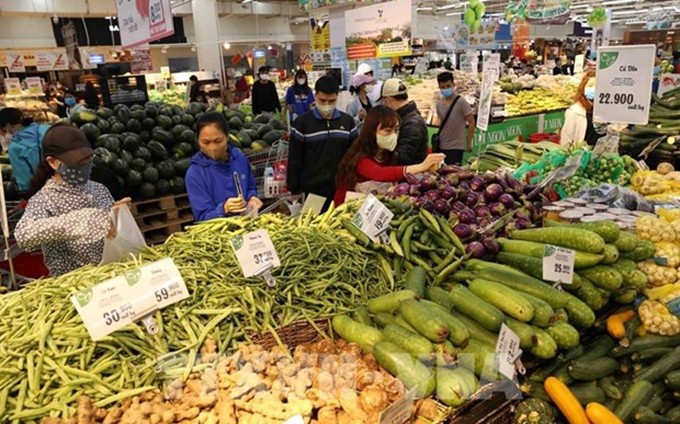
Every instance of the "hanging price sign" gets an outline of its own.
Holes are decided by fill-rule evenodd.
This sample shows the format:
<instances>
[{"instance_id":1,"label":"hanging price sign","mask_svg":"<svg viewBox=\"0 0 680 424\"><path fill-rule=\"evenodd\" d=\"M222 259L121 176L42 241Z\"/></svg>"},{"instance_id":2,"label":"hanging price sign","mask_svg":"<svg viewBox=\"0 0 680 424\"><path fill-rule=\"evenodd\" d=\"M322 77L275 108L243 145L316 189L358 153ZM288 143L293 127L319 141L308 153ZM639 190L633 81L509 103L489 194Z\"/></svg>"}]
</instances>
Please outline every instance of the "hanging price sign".
<instances>
[{"instance_id":1,"label":"hanging price sign","mask_svg":"<svg viewBox=\"0 0 680 424\"><path fill-rule=\"evenodd\" d=\"M500 373L512 381L515 377L515 361L521 356L520 341L519 336L512 331L506 324L502 324L496 346L497 364L497 368Z\"/></svg>"},{"instance_id":2,"label":"hanging price sign","mask_svg":"<svg viewBox=\"0 0 680 424\"><path fill-rule=\"evenodd\" d=\"M545 245L543 257L543 264L542 268L543 276L543 280L555 282L562 284L573 284L574 264L575 252L572 250L550 245Z\"/></svg>"},{"instance_id":3,"label":"hanging price sign","mask_svg":"<svg viewBox=\"0 0 680 424\"><path fill-rule=\"evenodd\" d=\"M103 282L91 288L80 291L71 296L71 300L82 319L92 339L96 341L129 324L138 320L154 311L187 298L189 294L183 279L172 259L166 258L131 271L125 274Z\"/></svg>"},{"instance_id":4,"label":"hanging price sign","mask_svg":"<svg viewBox=\"0 0 680 424\"><path fill-rule=\"evenodd\" d=\"M414 387L401 398L397 400L391 405L381 412L379 422L381 424L402 424L411 419L413 406L416 396L417 387Z\"/></svg>"},{"instance_id":5,"label":"hanging price sign","mask_svg":"<svg viewBox=\"0 0 680 424\"><path fill-rule=\"evenodd\" d=\"M388 208L373 195L368 195L360 208L353 218L352 222L374 242L376 242L381 234L387 230L394 215Z\"/></svg>"},{"instance_id":6,"label":"hanging price sign","mask_svg":"<svg viewBox=\"0 0 680 424\"><path fill-rule=\"evenodd\" d=\"M263 274L273 268L279 267L281 263L272 241L266 230L260 229L231 239L231 244L243 273L246 278Z\"/></svg>"}]
</instances>

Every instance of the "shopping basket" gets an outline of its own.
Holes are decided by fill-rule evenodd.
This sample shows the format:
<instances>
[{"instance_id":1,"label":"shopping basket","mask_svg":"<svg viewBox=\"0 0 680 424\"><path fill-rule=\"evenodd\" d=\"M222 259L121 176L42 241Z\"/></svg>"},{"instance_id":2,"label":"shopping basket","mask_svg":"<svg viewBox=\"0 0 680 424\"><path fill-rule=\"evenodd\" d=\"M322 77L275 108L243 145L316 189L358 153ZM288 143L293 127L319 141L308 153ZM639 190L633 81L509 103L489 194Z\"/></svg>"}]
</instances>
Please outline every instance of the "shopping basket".
<instances>
[{"instance_id":1,"label":"shopping basket","mask_svg":"<svg viewBox=\"0 0 680 424\"><path fill-rule=\"evenodd\" d=\"M282 139L273 143L271 147L262 150L249 152L245 154L254 169L254 176L258 192L259 198L277 198L286 195L287 191L285 186L288 152L289 145L287 140ZM273 174L271 179L267 181L265 173L268 168L272 169Z\"/></svg>"}]
</instances>

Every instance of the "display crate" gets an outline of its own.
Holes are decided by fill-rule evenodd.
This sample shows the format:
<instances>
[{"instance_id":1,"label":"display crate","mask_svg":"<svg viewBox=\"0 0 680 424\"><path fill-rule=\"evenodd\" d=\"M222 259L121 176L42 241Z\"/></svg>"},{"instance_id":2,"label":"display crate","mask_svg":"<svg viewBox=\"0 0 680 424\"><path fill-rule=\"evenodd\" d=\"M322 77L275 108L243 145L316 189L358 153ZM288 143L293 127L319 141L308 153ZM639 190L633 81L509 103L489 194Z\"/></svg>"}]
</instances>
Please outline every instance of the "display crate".
<instances>
[{"instance_id":1,"label":"display crate","mask_svg":"<svg viewBox=\"0 0 680 424\"><path fill-rule=\"evenodd\" d=\"M192 213L187 193L174 195L136 201L131 204L131 211L148 245L158 244L164 242L171 234L182 230L184 226L194 222L194 218Z\"/></svg>"}]
</instances>

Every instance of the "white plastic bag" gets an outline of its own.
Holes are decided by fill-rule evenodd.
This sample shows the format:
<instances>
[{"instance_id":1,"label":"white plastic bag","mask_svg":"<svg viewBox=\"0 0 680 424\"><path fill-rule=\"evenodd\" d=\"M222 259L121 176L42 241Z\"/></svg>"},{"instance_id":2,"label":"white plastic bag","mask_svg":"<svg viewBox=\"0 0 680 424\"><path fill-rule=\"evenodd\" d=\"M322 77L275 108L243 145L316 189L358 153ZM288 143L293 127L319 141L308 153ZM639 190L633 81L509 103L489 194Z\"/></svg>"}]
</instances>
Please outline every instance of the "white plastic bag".
<instances>
[{"instance_id":1,"label":"white plastic bag","mask_svg":"<svg viewBox=\"0 0 680 424\"><path fill-rule=\"evenodd\" d=\"M116 236L112 239L106 238L105 241L101 264L106 264L116 262L126 258L131 254L135 254L147 246L144 237L127 205L122 205L116 210L111 210L111 219L114 220L116 228Z\"/></svg>"}]
</instances>

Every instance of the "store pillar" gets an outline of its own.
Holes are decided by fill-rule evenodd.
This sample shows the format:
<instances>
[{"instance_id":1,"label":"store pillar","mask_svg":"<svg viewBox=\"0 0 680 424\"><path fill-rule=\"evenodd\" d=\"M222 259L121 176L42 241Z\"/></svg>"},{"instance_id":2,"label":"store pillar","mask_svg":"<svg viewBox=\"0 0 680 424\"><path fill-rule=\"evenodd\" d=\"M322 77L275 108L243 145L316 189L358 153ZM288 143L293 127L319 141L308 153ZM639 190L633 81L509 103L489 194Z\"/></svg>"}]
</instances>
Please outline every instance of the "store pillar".
<instances>
[{"instance_id":1,"label":"store pillar","mask_svg":"<svg viewBox=\"0 0 680 424\"><path fill-rule=\"evenodd\" d=\"M199 70L214 71L221 73L223 67L222 62L222 45L219 33L219 22L217 4L216 0L192 0L192 13L194 23Z\"/></svg>"}]
</instances>

